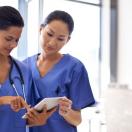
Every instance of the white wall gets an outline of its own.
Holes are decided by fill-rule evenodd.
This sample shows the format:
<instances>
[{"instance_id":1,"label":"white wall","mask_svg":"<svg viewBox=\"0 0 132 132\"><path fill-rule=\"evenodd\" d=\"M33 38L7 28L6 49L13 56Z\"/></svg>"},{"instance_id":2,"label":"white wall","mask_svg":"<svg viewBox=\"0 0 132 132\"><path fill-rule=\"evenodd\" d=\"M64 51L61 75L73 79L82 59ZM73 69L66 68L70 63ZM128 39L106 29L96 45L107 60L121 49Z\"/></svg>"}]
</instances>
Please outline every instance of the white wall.
<instances>
[{"instance_id":1,"label":"white wall","mask_svg":"<svg viewBox=\"0 0 132 132\"><path fill-rule=\"evenodd\" d=\"M35 0L33 0L29 2L28 5L28 56L30 56L34 54L38 53L39 49L38 41L39 39L39 25L40 27L39 23L39 19L38 21L39 17L38 18L39 10L39 1Z\"/></svg>"},{"instance_id":2,"label":"white wall","mask_svg":"<svg viewBox=\"0 0 132 132\"><path fill-rule=\"evenodd\" d=\"M123 84L127 84L129 88L132 88L132 12L132 0L118 0L119 4L118 2L118 49L119 47L118 52L118 83Z\"/></svg>"},{"instance_id":3,"label":"white wall","mask_svg":"<svg viewBox=\"0 0 132 132\"><path fill-rule=\"evenodd\" d=\"M110 52L109 54L110 44L110 0L103 0L102 3L103 1L102 12L102 24L101 26L102 30L101 28L102 32L102 39L101 37L102 44L101 42L102 46L102 51L101 55L102 53L101 68L101 86L102 90L106 89L107 85L108 86L110 79L110 75L109 71L110 69L109 65L110 59L109 61L110 57L109 59Z\"/></svg>"}]
</instances>

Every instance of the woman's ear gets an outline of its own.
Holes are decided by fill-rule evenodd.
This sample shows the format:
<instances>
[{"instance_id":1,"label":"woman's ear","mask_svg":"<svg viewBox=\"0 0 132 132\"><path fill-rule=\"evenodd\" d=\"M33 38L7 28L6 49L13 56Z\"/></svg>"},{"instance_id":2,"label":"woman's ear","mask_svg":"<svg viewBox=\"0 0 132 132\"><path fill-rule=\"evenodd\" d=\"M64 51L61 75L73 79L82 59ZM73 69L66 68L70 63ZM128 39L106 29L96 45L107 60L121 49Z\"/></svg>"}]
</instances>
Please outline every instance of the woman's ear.
<instances>
[{"instance_id":1,"label":"woman's ear","mask_svg":"<svg viewBox=\"0 0 132 132\"><path fill-rule=\"evenodd\" d=\"M39 33L41 33L43 27L40 27L39 29Z\"/></svg>"},{"instance_id":2,"label":"woman's ear","mask_svg":"<svg viewBox=\"0 0 132 132\"><path fill-rule=\"evenodd\" d=\"M68 36L67 43L71 38L71 36Z\"/></svg>"}]
</instances>

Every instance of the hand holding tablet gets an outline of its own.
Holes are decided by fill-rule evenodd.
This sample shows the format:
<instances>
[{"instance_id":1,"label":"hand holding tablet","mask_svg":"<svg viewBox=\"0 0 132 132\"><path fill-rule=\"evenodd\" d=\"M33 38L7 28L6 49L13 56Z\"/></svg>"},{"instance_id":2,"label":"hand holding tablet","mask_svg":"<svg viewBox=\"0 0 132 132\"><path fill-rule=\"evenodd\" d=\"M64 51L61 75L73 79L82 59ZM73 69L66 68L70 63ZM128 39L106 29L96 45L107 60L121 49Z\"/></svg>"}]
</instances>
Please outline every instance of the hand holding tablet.
<instances>
[{"instance_id":1,"label":"hand holding tablet","mask_svg":"<svg viewBox=\"0 0 132 132\"><path fill-rule=\"evenodd\" d=\"M59 99L62 99L66 97L48 97L50 98L45 98L37 104L34 106L34 109L38 111L42 111L45 105L47 106L47 110L49 110L55 107L59 104ZM26 118L25 114L24 116L23 114L22 118Z\"/></svg>"},{"instance_id":2,"label":"hand holding tablet","mask_svg":"<svg viewBox=\"0 0 132 132\"><path fill-rule=\"evenodd\" d=\"M43 110L45 103L47 107L47 110L49 110L53 108L58 105L59 101L59 99L66 98L64 97L53 97L49 98L45 98L36 105L34 107L35 110L39 111Z\"/></svg>"}]
</instances>

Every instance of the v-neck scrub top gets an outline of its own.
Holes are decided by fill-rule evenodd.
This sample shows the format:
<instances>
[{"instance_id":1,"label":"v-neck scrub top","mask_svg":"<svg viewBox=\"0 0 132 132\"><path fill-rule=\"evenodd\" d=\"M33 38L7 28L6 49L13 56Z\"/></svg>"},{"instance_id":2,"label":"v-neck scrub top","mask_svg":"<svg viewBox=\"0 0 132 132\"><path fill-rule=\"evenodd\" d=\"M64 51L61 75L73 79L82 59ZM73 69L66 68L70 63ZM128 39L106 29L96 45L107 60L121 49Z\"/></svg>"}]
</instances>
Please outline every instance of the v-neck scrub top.
<instances>
[{"instance_id":1,"label":"v-neck scrub top","mask_svg":"<svg viewBox=\"0 0 132 132\"><path fill-rule=\"evenodd\" d=\"M10 105L0 105L0 132L26 132L26 122L22 117L26 111L25 109L21 109L20 111L16 112L13 111L10 107ZM30 70L25 64L20 62L16 60L15 60L21 70L24 79L24 83L25 89L24 89L26 97L27 102L28 104L32 103L30 104L36 103L34 102L31 103L31 99L34 97L39 98L39 96L36 97L37 91L33 88L35 88L35 86L32 79L32 74ZM17 96L15 91L11 85L8 77L2 85L1 83L0 92L0 97L5 96ZM21 83L19 79L20 79L20 75L17 70L14 64L12 70L11 74L11 78L14 82L14 84L19 94L19 95L23 97L22 87Z\"/></svg>"},{"instance_id":2,"label":"v-neck scrub top","mask_svg":"<svg viewBox=\"0 0 132 132\"><path fill-rule=\"evenodd\" d=\"M33 77L34 80L40 97L42 99L46 97L54 97L65 96L71 100L72 100L73 104L72 105L72 109L77 110L87 107L95 103L95 102L90 85L87 72L85 67L81 61L74 57L69 54L64 54L60 61L52 67L52 69L45 74L42 78L37 67L37 61L38 55L35 55L30 57L23 61L31 68L31 69ZM37 127L30 128L30 132L77 132L77 128L74 126L68 123L57 111L50 117L45 125Z\"/></svg>"}]
</instances>

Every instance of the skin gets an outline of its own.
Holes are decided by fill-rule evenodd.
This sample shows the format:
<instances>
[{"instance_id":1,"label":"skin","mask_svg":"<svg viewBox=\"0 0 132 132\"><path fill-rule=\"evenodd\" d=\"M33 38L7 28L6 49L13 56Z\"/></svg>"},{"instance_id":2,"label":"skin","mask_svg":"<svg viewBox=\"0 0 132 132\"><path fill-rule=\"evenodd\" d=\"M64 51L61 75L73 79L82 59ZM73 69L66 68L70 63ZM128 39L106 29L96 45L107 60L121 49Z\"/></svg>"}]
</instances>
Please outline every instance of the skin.
<instances>
[{"instance_id":1,"label":"skin","mask_svg":"<svg viewBox=\"0 0 132 132\"><path fill-rule=\"evenodd\" d=\"M64 56L59 52L69 40L70 39L69 32L67 24L61 21L57 20L54 20L52 21L44 27L41 27L40 30L40 43L42 48L42 52L41 53L38 57L37 64L38 69L41 76L45 76L48 71ZM71 108L72 102L72 101L67 98L63 99L62 98L59 102L59 114L64 117L65 120L69 123L75 126L79 125L80 124L82 119L81 118L81 114L80 110L74 110Z\"/></svg>"},{"instance_id":2,"label":"skin","mask_svg":"<svg viewBox=\"0 0 132 132\"><path fill-rule=\"evenodd\" d=\"M10 61L9 56L12 50L17 47L19 39L21 35L22 29L22 27L12 26L5 30L0 30L0 70L0 84L3 84L6 80L9 74L10 68L11 68L11 64ZM11 105L12 110L16 112L23 108L26 108L28 112L29 110L31 114L27 113L27 121L29 125L29 126L33 126L45 124L48 118L54 113L56 109L52 109L51 111L47 111L46 106L44 109L42 113L39 113L29 106L24 100L21 96L4 96L0 97L0 105L9 104Z\"/></svg>"},{"instance_id":3,"label":"skin","mask_svg":"<svg viewBox=\"0 0 132 132\"><path fill-rule=\"evenodd\" d=\"M9 71L11 66L10 64L10 60L8 56L9 56L11 51L16 47L22 31L22 28L20 27L11 27L6 30L0 30L0 65L1 63L0 67L1 71L0 69L0 82L1 84L4 83L8 76Z\"/></svg>"},{"instance_id":4,"label":"skin","mask_svg":"<svg viewBox=\"0 0 132 132\"><path fill-rule=\"evenodd\" d=\"M22 29L22 27L16 27L12 26L7 29L5 30L0 30L0 65L1 63L0 67L1 71L0 69L0 82L1 84L5 82L8 76L10 68L11 68L10 60L8 56L9 56L12 50L16 47L17 47L18 42L21 35ZM13 96L4 96L0 97L0 105L6 104L10 104L12 109L14 105L14 110L17 111L21 108L26 107L28 106L21 97L17 96L19 97ZM18 108L15 107L18 106Z\"/></svg>"}]
</instances>

